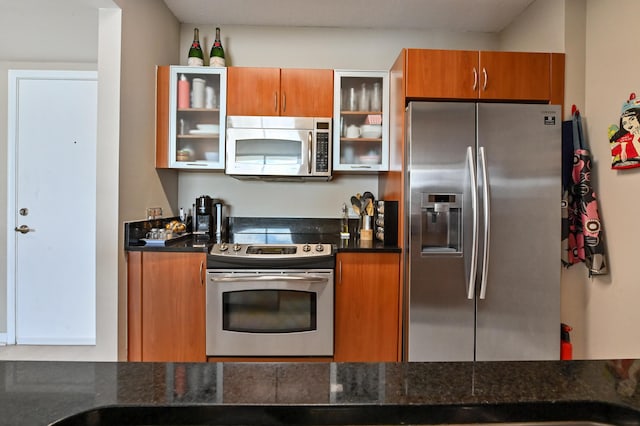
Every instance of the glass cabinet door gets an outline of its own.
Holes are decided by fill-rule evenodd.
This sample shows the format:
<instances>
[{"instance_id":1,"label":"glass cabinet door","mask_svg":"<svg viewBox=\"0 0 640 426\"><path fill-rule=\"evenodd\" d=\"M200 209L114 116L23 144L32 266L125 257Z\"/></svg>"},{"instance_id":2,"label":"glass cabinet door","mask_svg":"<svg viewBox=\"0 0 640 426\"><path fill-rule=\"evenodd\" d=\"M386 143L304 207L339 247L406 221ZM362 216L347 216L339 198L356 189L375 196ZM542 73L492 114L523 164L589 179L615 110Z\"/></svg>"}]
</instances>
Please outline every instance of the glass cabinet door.
<instances>
[{"instance_id":1,"label":"glass cabinet door","mask_svg":"<svg viewBox=\"0 0 640 426\"><path fill-rule=\"evenodd\" d=\"M356 171L363 172L388 170L389 158L389 87L387 71L360 71L336 70L334 77L334 116L333 169L337 171Z\"/></svg>"},{"instance_id":2,"label":"glass cabinet door","mask_svg":"<svg viewBox=\"0 0 640 426\"><path fill-rule=\"evenodd\" d=\"M191 67L185 66L170 66L169 106L169 164L171 168L224 169L225 163L226 86L226 68Z\"/></svg>"}]
</instances>

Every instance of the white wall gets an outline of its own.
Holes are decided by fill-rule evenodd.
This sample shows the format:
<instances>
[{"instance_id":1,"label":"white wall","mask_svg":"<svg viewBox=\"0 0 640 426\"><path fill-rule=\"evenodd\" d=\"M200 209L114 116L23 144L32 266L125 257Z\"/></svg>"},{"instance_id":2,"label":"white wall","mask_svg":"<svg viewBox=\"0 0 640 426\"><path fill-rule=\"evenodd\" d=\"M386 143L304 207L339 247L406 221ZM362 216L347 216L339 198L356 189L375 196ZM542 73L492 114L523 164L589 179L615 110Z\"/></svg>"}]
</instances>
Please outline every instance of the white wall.
<instances>
[{"instance_id":1,"label":"white wall","mask_svg":"<svg viewBox=\"0 0 640 426\"><path fill-rule=\"evenodd\" d=\"M496 49L498 35L482 33L459 33L435 31L291 27L222 26L222 40L228 65L258 67L388 70L402 49L406 47L465 49ZM198 196L205 194L222 199L231 206L231 216L304 217L339 217L341 204L355 194L370 191L378 197L377 176L334 173L335 178L331 182L278 183L257 181L240 181L220 173L195 173L190 171L179 173L179 207L189 208ZM186 64L188 50L192 40L194 26L199 26L200 40L207 55L211 47L215 25L182 24L180 35L180 64Z\"/></svg>"}]
</instances>

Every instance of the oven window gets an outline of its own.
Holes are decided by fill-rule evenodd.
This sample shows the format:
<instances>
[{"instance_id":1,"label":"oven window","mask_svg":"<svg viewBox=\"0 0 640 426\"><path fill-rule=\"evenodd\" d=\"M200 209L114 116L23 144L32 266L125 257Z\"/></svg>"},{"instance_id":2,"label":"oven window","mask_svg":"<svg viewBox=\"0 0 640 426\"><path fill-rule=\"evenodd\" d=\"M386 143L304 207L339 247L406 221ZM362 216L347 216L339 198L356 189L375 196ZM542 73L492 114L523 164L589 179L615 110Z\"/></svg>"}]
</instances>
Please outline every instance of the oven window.
<instances>
[{"instance_id":1,"label":"oven window","mask_svg":"<svg viewBox=\"0 0 640 426\"><path fill-rule=\"evenodd\" d=\"M309 331L317 330L317 293L289 290L264 290L248 290L227 292L223 292L223 329L229 331L259 333L285 333Z\"/></svg>"}]
</instances>

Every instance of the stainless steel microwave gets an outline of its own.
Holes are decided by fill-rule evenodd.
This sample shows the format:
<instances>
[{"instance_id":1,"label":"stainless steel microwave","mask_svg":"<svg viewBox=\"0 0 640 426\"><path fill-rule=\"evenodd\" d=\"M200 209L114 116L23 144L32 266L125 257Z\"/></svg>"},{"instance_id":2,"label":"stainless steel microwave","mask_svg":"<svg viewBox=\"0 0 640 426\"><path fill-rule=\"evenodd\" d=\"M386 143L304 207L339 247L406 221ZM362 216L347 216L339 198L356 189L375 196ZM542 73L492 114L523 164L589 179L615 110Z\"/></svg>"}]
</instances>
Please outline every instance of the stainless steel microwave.
<instances>
[{"instance_id":1,"label":"stainless steel microwave","mask_svg":"<svg viewBox=\"0 0 640 426\"><path fill-rule=\"evenodd\" d=\"M288 179L312 178L327 180L331 179L331 167L332 163L331 148L332 125L331 118L253 116L228 116L227 120L226 141L226 174L239 178Z\"/></svg>"}]
</instances>

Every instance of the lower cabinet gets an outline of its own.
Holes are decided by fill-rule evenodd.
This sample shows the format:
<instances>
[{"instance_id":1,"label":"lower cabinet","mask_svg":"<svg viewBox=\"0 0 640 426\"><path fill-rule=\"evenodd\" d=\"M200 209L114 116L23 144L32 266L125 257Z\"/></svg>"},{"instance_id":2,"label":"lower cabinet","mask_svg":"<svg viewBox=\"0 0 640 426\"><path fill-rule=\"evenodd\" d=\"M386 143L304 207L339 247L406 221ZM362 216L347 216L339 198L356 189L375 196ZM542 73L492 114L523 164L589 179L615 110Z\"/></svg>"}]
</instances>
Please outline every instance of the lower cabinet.
<instances>
[{"instance_id":1,"label":"lower cabinet","mask_svg":"<svg viewBox=\"0 0 640 426\"><path fill-rule=\"evenodd\" d=\"M156 252L128 252L128 361L189 362L206 361L205 336L205 293L206 253Z\"/></svg>"},{"instance_id":2,"label":"lower cabinet","mask_svg":"<svg viewBox=\"0 0 640 426\"><path fill-rule=\"evenodd\" d=\"M401 360L400 340L401 332L400 311L399 253L380 253L346 252L337 254L336 265L335 292L335 337L334 362L396 362Z\"/></svg>"},{"instance_id":3,"label":"lower cabinet","mask_svg":"<svg viewBox=\"0 0 640 426\"><path fill-rule=\"evenodd\" d=\"M142 252L130 251L128 255L128 361L174 362L207 362L205 343L206 339L206 293L205 289L206 253L160 252ZM348 252L337 254L335 282L335 309L334 362L400 362L401 318L400 302L401 290L399 279L399 253L379 253Z\"/></svg>"}]
</instances>

